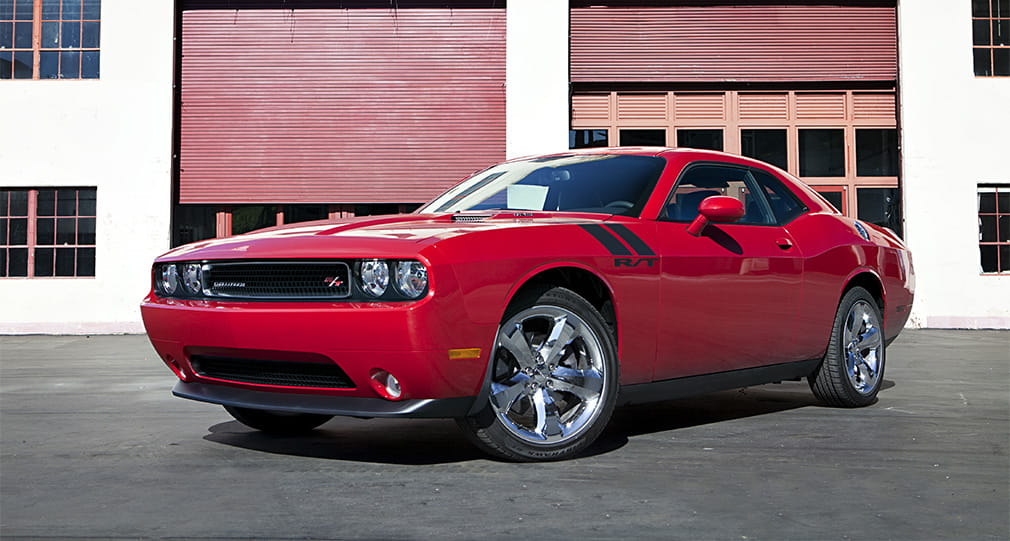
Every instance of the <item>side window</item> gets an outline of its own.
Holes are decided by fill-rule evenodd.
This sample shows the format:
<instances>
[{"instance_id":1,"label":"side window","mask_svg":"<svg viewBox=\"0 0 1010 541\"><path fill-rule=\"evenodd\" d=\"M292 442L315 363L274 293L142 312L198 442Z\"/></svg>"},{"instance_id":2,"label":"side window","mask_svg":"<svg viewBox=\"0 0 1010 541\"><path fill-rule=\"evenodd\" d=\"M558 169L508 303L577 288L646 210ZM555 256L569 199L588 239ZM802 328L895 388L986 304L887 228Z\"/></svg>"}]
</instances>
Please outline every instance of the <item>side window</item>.
<instances>
[{"instance_id":1,"label":"side window","mask_svg":"<svg viewBox=\"0 0 1010 541\"><path fill-rule=\"evenodd\" d=\"M759 169L752 169L751 173L766 198L778 224L788 223L803 213L807 210L796 198L788 188L772 175Z\"/></svg>"},{"instance_id":2,"label":"side window","mask_svg":"<svg viewBox=\"0 0 1010 541\"><path fill-rule=\"evenodd\" d=\"M777 222L767 201L763 195L764 191L756 183L747 169L720 165L692 165L682 176L667 203L664 216L668 221L689 222L697 216L701 201L712 196L728 196L741 200L746 212L744 217L736 223L750 225L770 225Z\"/></svg>"}]
</instances>

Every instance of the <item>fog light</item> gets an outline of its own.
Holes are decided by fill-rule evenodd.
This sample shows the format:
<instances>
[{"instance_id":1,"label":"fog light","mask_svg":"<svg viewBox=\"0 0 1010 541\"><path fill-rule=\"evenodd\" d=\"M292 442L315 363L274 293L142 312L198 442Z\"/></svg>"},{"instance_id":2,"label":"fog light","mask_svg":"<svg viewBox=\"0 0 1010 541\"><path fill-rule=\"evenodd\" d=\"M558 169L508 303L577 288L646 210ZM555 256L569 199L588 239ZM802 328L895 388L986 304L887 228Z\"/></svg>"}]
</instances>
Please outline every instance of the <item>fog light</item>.
<instances>
[{"instance_id":1,"label":"fog light","mask_svg":"<svg viewBox=\"0 0 1010 541\"><path fill-rule=\"evenodd\" d=\"M397 378L390 373L384 370L376 370L372 373L370 383L375 391L384 398L391 400L399 400L402 396L402 389L400 383Z\"/></svg>"}]
</instances>

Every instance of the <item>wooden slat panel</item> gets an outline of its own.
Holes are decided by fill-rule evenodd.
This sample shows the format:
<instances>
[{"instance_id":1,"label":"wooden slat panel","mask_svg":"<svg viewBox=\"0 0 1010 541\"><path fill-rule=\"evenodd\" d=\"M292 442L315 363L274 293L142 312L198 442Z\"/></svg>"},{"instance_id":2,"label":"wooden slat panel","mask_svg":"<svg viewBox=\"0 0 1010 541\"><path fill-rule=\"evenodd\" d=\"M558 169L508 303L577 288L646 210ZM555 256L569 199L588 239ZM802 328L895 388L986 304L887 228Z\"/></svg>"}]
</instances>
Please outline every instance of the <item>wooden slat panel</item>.
<instances>
[{"instance_id":1,"label":"wooden slat panel","mask_svg":"<svg viewBox=\"0 0 1010 541\"><path fill-rule=\"evenodd\" d=\"M891 124L896 123L896 112L895 95L892 93L853 93L853 110L854 118L858 120L868 120L884 122Z\"/></svg>"},{"instance_id":2,"label":"wooden slat panel","mask_svg":"<svg viewBox=\"0 0 1010 541\"><path fill-rule=\"evenodd\" d=\"M682 120L705 120L722 121L726 119L725 95L721 93L716 94L675 94L675 111L674 122Z\"/></svg>"},{"instance_id":3,"label":"wooden slat panel","mask_svg":"<svg viewBox=\"0 0 1010 541\"><path fill-rule=\"evenodd\" d=\"M740 94L738 99L739 119L744 120L788 120L789 116L788 107L788 94L784 93L774 94Z\"/></svg>"},{"instance_id":4,"label":"wooden slat panel","mask_svg":"<svg viewBox=\"0 0 1010 541\"><path fill-rule=\"evenodd\" d=\"M796 116L798 120L813 119L821 120L828 119L846 120L845 107L845 94L841 93L823 94L812 94L798 93L796 96Z\"/></svg>"},{"instance_id":5,"label":"wooden slat panel","mask_svg":"<svg viewBox=\"0 0 1010 541\"><path fill-rule=\"evenodd\" d=\"M183 11L180 201L186 203L350 203L423 202L469 173L505 158L505 9L382 9L244 9Z\"/></svg>"},{"instance_id":6,"label":"wooden slat panel","mask_svg":"<svg viewBox=\"0 0 1010 541\"><path fill-rule=\"evenodd\" d=\"M572 119L573 123L596 123L602 125L607 125L609 121L609 94L602 94L600 95L576 95L572 97Z\"/></svg>"},{"instance_id":7,"label":"wooden slat panel","mask_svg":"<svg viewBox=\"0 0 1010 541\"><path fill-rule=\"evenodd\" d=\"M857 5L792 5L782 2L777 5L687 5L660 7L587 7L571 9L571 81L576 82L657 82L690 81L743 82L754 81L894 81L897 71L896 7Z\"/></svg>"},{"instance_id":8,"label":"wooden slat panel","mask_svg":"<svg viewBox=\"0 0 1010 541\"><path fill-rule=\"evenodd\" d=\"M667 119L667 94L651 95L645 95L625 94L617 96L617 116L619 120L655 120L664 124Z\"/></svg>"}]
</instances>

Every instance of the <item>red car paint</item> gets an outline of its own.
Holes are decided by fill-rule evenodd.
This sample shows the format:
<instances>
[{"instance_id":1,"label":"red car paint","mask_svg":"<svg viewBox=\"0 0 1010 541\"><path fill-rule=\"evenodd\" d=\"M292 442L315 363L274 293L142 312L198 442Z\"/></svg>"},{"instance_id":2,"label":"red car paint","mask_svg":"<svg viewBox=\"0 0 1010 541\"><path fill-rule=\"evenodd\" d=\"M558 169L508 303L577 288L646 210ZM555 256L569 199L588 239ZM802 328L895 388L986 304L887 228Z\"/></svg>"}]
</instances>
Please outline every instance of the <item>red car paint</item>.
<instances>
[{"instance_id":1,"label":"red car paint","mask_svg":"<svg viewBox=\"0 0 1010 541\"><path fill-rule=\"evenodd\" d=\"M895 339L907 320L915 286L910 258L900 239L884 228L863 224L866 240L853 219L842 216L810 188L779 169L754 160L716 152L661 149L599 149L571 154L659 156L667 163L637 217L584 212L494 211L473 213L475 222L464 222L447 213L368 217L338 221L296 224L182 246L156 259L156 264L180 261L291 260L380 258L421 261L430 277L427 292L420 300L393 302L273 302L238 300L165 298L152 289L142 303L142 315L151 341L160 356L184 382L263 392L261 406L273 397L344 397L388 400L369 383L376 370L388 371L400 381L403 401L477 396L484 387L497 330L509 302L526 283L562 269L599 280L613 303L622 386L824 357L839 299L852 281L865 283L882 297L885 340ZM662 212L682 171L696 163L733 164L769 172L790 190L807 210L784 225L707 224L701 236L689 234L688 223L662 220ZM191 360L198 355L339 365L354 387L340 389L246 383L199 376ZM381 411L344 400L339 413L369 415L412 415L411 411ZM451 359L450 351L478 348L480 355Z\"/></svg>"}]
</instances>

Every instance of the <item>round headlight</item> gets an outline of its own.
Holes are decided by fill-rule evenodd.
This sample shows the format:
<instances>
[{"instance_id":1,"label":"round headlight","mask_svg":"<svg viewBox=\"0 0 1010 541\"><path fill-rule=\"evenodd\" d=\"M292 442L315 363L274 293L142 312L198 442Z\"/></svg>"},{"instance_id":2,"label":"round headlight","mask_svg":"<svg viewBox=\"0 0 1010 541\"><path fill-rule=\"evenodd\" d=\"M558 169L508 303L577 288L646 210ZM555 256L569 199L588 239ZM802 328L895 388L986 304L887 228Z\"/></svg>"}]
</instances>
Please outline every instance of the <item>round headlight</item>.
<instances>
[{"instance_id":1,"label":"round headlight","mask_svg":"<svg viewBox=\"0 0 1010 541\"><path fill-rule=\"evenodd\" d=\"M194 295L198 295L202 294L202 265L198 263L189 263L184 266L183 273L183 286L187 293Z\"/></svg>"},{"instance_id":2,"label":"round headlight","mask_svg":"<svg viewBox=\"0 0 1010 541\"><path fill-rule=\"evenodd\" d=\"M160 266L159 279L159 283L158 283L160 291L168 295L173 295L177 291L179 279L177 267L173 264L169 264Z\"/></svg>"},{"instance_id":3,"label":"round headlight","mask_svg":"<svg viewBox=\"0 0 1010 541\"><path fill-rule=\"evenodd\" d=\"M424 294L427 288L428 282L427 270L422 263L415 261L402 261L397 263L396 272L396 284L399 291L408 298L417 298Z\"/></svg>"},{"instance_id":4,"label":"round headlight","mask_svg":"<svg viewBox=\"0 0 1010 541\"><path fill-rule=\"evenodd\" d=\"M360 286L365 293L373 297L379 297L384 294L389 284L389 269L386 261L377 259L361 261L359 273Z\"/></svg>"}]
</instances>

